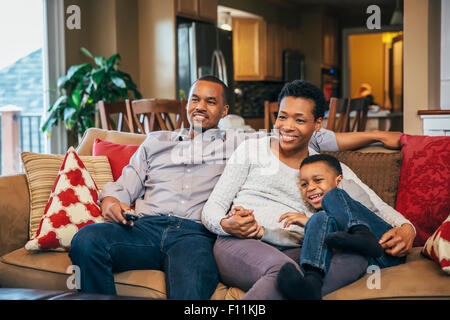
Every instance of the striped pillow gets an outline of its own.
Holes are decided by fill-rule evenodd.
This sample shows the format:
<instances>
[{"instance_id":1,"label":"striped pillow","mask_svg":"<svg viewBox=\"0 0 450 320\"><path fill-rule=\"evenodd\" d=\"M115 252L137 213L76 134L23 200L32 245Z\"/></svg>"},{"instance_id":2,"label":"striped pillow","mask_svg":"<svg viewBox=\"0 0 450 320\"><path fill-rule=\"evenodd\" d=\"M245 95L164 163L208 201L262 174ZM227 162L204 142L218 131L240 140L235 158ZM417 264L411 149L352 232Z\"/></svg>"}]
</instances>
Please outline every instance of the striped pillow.
<instances>
[{"instance_id":1,"label":"striped pillow","mask_svg":"<svg viewBox=\"0 0 450 320\"><path fill-rule=\"evenodd\" d=\"M38 228L50 195L65 155L40 154L29 152L23 152L21 156L27 179L30 198L29 239L34 236ZM80 158L85 165L89 173L100 191L107 182L112 182L113 178L111 168L107 156L80 156Z\"/></svg>"}]
</instances>

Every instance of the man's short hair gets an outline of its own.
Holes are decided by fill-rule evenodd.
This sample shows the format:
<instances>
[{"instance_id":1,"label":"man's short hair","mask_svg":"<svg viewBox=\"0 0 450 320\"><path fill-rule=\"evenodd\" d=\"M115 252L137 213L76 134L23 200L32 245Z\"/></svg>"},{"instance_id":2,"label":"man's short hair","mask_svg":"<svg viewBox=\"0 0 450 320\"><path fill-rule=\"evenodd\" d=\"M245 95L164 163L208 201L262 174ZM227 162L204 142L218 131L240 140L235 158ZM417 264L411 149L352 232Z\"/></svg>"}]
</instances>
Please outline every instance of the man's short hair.
<instances>
[{"instance_id":1,"label":"man's short hair","mask_svg":"<svg viewBox=\"0 0 450 320\"><path fill-rule=\"evenodd\" d=\"M309 99L314 102L314 107L313 111L314 117L314 121L321 117L324 118L325 108L326 103L324 95L322 91L316 86L306 81L300 80L295 80L285 84L280 93L278 99L278 103L280 107L283 98L287 97L291 97Z\"/></svg>"},{"instance_id":2,"label":"man's short hair","mask_svg":"<svg viewBox=\"0 0 450 320\"><path fill-rule=\"evenodd\" d=\"M342 169L341 165L339 161L336 157L330 155L324 154L317 154L306 157L303 161L300 166L300 170L304 165L319 162L324 162L339 175L342 175Z\"/></svg>"},{"instance_id":3,"label":"man's short hair","mask_svg":"<svg viewBox=\"0 0 450 320\"><path fill-rule=\"evenodd\" d=\"M196 82L201 81L207 81L216 83L221 85L222 87L223 95L223 99L224 105L227 105L228 103L228 86L221 80L215 76L213 75L205 75L199 78L192 84L191 89L192 91L192 88Z\"/></svg>"}]
</instances>

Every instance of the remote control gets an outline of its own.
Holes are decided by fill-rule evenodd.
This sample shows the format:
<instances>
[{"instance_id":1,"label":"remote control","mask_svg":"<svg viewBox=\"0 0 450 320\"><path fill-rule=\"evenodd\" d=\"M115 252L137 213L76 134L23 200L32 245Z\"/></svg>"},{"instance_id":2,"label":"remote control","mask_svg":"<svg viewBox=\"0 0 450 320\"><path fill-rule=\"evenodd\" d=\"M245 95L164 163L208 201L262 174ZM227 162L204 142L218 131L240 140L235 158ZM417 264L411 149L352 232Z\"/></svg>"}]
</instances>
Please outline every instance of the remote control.
<instances>
[{"instance_id":1,"label":"remote control","mask_svg":"<svg viewBox=\"0 0 450 320\"><path fill-rule=\"evenodd\" d=\"M122 213L127 221L135 221L139 219L140 218L136 215L130 212L125 212L126 211L122 212Z\"/></svg>"}]
</instances>

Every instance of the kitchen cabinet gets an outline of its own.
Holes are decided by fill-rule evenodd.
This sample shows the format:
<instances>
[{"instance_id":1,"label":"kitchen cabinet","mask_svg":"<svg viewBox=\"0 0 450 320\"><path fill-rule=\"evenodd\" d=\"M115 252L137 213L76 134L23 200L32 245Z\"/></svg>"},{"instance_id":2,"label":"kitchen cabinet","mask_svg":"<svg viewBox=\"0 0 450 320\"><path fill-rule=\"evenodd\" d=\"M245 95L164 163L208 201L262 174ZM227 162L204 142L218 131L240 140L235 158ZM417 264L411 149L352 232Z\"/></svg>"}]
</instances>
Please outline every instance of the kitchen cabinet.
<instances>
[{"instance_id":1,"label":"kitchen cabinet","mask_svg":"<svg viewBox=\"0 0 450 320\"><path fill-rule=\"evenodd\" d=\"M339 63L338 60L338 25L337 20L330 16L326 16L323 21L323 34L322 57L322 63L323 67L329 68L333 68L337 67Z\"/></svg>"},{"instance_id":2,"label":"kitchen cabinet","mask_svg":"<svg viewBox=\"0 0 450 320\"><path fill-rule=\"evenodd\" d=\"M256 18L241 18L233 17L232 21L233 25L233 50L234 72L236 81L281 81L283 72L282 59L283 51L289 49L298 50L300 46L299 31L294 27L290 27Z\"/></svg>"},{"instance_id":3,"label":"kitchen cabinet","mask_svg":"<svg viewBox=\"0 0 450 320\"><path fill-rule=\"evenodd\" d=\"M217 22L217 14L218 0L176 0L176 15L196 20L204 21L209 22L216 24Z\"/></svg>"}]
</instances>

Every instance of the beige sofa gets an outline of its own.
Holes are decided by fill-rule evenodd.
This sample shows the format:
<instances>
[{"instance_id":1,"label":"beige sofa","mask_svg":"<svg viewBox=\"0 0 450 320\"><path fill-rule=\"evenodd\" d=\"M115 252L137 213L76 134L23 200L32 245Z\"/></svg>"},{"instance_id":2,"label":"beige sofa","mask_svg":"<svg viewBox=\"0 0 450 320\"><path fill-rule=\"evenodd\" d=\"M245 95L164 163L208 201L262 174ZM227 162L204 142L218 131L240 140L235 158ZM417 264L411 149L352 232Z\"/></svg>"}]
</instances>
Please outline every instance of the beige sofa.
<instances>
[{"instance_id":1,"label":"beige sofa","mask_svg":"<svg viewBox=\"0 0 450 320\"><path fill-rule=\"evenodd\" d=\"M59 290L67 290L67 281L70 275L66 270L71 263L66 252L28 252L23 248L28 239L30 202L26 175L20 174L0 177L0 287L9 288L29 288ZM370 289L372 273L359 280L324 297L326 299L450 299L450 277L445 274L436 263L422 256L420 247L416 247L410 252L404 265L381 270L380 288ZM378 149L376 153L341 152L336 154L338 158L349 166L389 204L395 203L396 187L398 183L401 161L401 152L383 153L387 150ZM166 298L163 272L155 270L138 270L119 273L115 275L116 288L119 295L159 298ZM146 136L98 129L89 129L84 136L77 150L79 155L91 155L93 144L95 138L123 144L140 144ZM242 290L219 283L212 299L239 299L245 294ZM373 169L382 162L387 170Z\"/></svg>"}]
</instances>

